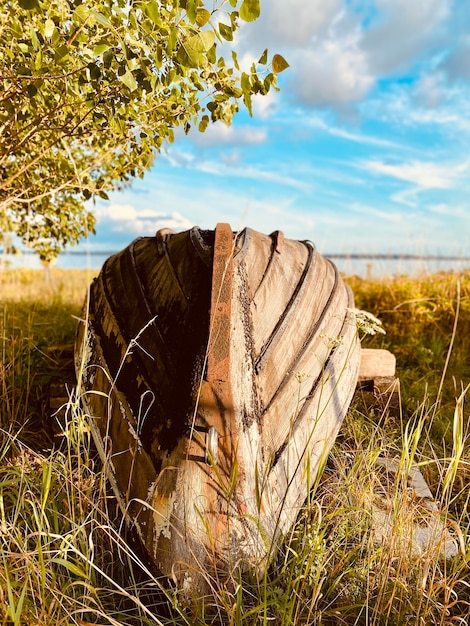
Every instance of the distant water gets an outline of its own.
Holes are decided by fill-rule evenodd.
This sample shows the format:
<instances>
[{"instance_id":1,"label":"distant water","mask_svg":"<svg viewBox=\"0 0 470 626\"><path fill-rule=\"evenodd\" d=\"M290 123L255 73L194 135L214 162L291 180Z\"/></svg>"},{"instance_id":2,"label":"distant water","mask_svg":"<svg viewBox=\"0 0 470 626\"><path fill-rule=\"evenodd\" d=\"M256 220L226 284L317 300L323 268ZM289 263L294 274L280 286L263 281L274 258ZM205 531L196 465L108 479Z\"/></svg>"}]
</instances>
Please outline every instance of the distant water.
<instances>
[{"instance_id":1,"label":"distant water","mask_svg":"<svg viewBox=\"0 0 470 626\"><path fill-rule=\"evenodd\" d=\"M108 257L112 255L115 251L111 251L108 253L64 253L59 255L54 263L54 267L65 269L100 269ZM37 255L29 253L14 255L0 255L0 263L3 263L3 267L14 268L42 269L42 265Z\"/></svg>"},{"instance_id":2,"label":"distant water","mask_svg":"<svg viewBox=\"0 0 470 626\"><path fill-rule=\"evenodd\" d=\"M403 275L416 276L424 274L431 274L439 272L451 272L458 273L465 269L470 269L470 259L464 259L440 258L442 259L424 257L412 259L408 258L372 258L368 259L348 258L338 258L330 257L341 272L349 276L356 275L363 278L384 278Z\"/></svg>"},{"instance_id":3,"label":"distant water","mask_svg":"<svg viewBox=\"0 0 470 626\"><path fill-rule=\"evenodd\" d=\"M412 257L408 255L372 255L368 258L362 258L362 255L327 255L335 263L339 270L346 275L355 275L365 278L382 278L403 275L416 276L422 274L428 274L445 271L459 272L465 269L470 269L470 257L446 257L442 256L426 257ZM98 253L85 253L71 252L60 254L55 264L56 267L66 269L100 269L106 260L114 251ZM0 255L0 262L4 266L13 268L20 267L35 269L41 269L41 264L36 254L27 253L19 255Z\"/></svg>"}]
</instances>

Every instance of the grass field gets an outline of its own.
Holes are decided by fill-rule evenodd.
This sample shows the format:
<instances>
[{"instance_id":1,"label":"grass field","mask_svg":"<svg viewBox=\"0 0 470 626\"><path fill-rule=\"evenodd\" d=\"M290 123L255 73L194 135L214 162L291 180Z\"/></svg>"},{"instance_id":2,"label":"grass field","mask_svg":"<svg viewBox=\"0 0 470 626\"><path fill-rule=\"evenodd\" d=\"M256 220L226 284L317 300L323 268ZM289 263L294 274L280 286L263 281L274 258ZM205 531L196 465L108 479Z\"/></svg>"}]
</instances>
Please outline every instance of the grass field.
<instances>
[{"instance_id":1,"label":"grass field","mask_svg":"<svg viewBox=\"0 0 470 626\"><path fill-rule=\"evenodd\" d=\"M379 317L387 333L364 337L364 347L384 347L395 353L401 385L401 405L398 414L366 410L358 397L351 407L317 488L273 564L264 572L233 580L230 590L216 592L211 602L190 612L181 605L177 592L160 580L131 538L121 533L111 497L92 446L85 416L79 402L80 390L70 389L70 399L61 422L48 411L48 385L62 376L52 347L71 344L91 273L72 270L53 270L48 282L40 270L3 270L0 274L0 317L1 339L0 376L0 625L174 624L287 625L313 624L382 625L468 624L470 612L470 486L469 409L464 405L470 380L470 272L388 280L347 279L355 294L356 306ZM426 513L410 491L407 475L416 464L421 469L440 509L436 515L446 529L420 551L409 537L418 534L417 524L426 525ZM379 533L371 511L378 499L387 515L386 532ZM377 459L394 460L400 471L394 476ZM453 547L452 558L442 557L447 540Z\"/></svg>"}]
</instances>

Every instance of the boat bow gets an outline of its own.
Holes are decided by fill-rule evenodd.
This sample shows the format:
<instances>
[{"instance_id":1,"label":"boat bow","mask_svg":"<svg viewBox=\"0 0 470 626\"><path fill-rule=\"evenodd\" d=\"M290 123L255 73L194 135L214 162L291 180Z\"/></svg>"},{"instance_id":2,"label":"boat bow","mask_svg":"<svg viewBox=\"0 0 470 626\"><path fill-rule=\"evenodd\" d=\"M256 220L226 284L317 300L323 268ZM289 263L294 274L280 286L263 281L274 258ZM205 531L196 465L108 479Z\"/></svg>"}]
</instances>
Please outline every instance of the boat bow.
<instances>
[{"instance_id":1,"label":"boat bow","mask_svg":"<svg viewBox=\"0 0 470 626\"><path fill-rule=\"evenodd\" d=\"M219 224L214 232L195 229L177 234L162 230L153 238L142 238L108 261L92 286L86 324L81 324L77 341L77 361L85 386L84 400L91 416L92 429L124 513L138 531L152 559L164 574L202 594L211 578L230 575L233 568L260 565L270 559L297 516L337 434L356 386L360 353L355 324L347 310L353 307L352 295L332 263L320 255L311 243L285 239L279 230L268 237L248 228L234 234L228 224Z\"/></svg>"}]
</instances>

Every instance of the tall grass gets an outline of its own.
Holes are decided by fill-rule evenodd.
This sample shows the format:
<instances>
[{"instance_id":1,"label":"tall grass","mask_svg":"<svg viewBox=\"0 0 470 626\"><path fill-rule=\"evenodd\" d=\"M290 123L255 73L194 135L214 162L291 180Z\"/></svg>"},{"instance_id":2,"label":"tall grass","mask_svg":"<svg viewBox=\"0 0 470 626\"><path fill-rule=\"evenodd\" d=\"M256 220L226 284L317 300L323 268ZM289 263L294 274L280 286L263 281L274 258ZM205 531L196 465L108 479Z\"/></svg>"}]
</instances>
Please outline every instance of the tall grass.
<instances>
[{"instance_id":1,"label":"tall grass","mask_svg":"<svg viewBox=\"0 0 470 626\"><path fill-rule=\"evenodd\" d=\"M397 356L403 396L400 416L367 411L357 400L349 412L320 482L273 563L265 571L235 575L230 585L214 590L214 598L189 612L179 601L178 593L154 571L131 536L126 536L96 456L80 401L81 389L72 389L61 423L47 413L46 390L49 382L60 375L48 347L72 342L85 291L91 275L69 271L63 274L55 270L50 285L44 284L41 272L1 272L0 471L0 624L77 624L153 624L230 625L371 624L467 624L470 613L470 465L467 398L469 381L470 275L442 275L418 280L366 281L351 279L358 306L374 313L383 321L388 334L370 339L373 347L389 347ZM434 511L410 489L410 473L418 466L426 476L438 507ZM432 542L419 544L420 529L431 526L439 519ZM452 558L444 558L450 545ZM398 471L390 472L392 462Z\"/></svg>"},{"instance_id":2,"label":"tall grass","mask_svg":"<svg viewBox=\"0 0 470 626\"><path fill-rule=\"evenodd\" d=\"M371 312L380 318L387 331L386 335L381 335L365 338L364 347L388 348L396 355L402 390L403 410L405 419L409 418L425 399L426 409L433 418L431 426L433 442L440 445L443 439L448 443L452 440L451 429L453 410L456 399L470 379L470 272L448 273L412 278L405 276L393 279L366 281L356 277L346 279L355 293L356 306Z\"/></svg>"}]
</instances>

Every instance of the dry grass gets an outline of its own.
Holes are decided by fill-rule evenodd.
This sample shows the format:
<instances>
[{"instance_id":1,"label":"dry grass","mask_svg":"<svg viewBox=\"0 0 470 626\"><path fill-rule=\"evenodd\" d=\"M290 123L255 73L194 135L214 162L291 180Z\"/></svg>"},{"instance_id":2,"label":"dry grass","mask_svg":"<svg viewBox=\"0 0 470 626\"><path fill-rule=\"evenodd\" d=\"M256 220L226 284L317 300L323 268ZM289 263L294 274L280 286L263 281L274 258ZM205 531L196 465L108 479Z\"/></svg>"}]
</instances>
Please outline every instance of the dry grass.
<instances>
[{"instance_id":1,"label":"dry grass","mask_svg":"<svg viewBox=\"0 0 470 626\"><path fill-rule=\"evenodd\" d=\"M302 624L433 625L467 624L470 613L470 539L468 415L464 390L469 382L470 276L443 275L419 280L369 281L351 280L358 306L374 313L383 321L388 334L371 339L371 346L390 348L397 356L404 397L400 416L364 412L358 404L350 410L320 483L276 559L262 575L249 574L232 581L231 591L217 590L212 601L190 614L179 604L177 593L166 588L131 540L120 535L112 500L91 443L87 423L79 402L80 388L72 393L58 437L55 419L45 410L44 388L59 374L48 347L72 342L90 274L83 272L52 270L52 281L46 284L41 271L16 271L0 272L1 305L0 440L0 625L51 624L169 624L298 625ZM438 505L437 516L446 526L434 543L418 551L410 539L429 518L409 487L409 473L416 464L426 476ZM400 470L394 475L376 460L381 458L394 459ZM441 548L450 537L456 552L452 558L443 559ZM377 525L373 513L378 508L387 525Z\"/></svg>"}]
</instances>

